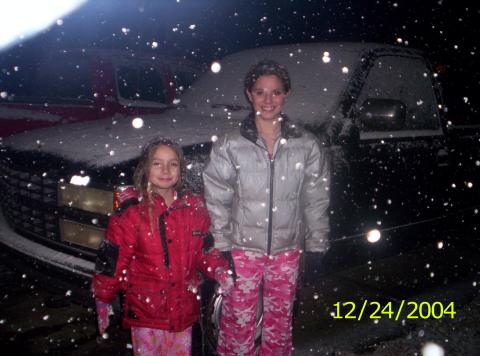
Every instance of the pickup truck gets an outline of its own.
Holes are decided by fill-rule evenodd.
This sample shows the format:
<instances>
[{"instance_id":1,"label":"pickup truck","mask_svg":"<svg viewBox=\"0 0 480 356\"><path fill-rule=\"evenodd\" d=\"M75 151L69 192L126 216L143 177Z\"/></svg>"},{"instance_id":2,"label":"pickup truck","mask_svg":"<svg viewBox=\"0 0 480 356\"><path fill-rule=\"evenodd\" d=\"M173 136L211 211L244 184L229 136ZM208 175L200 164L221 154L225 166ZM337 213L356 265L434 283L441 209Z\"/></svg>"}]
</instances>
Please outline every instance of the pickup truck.
<instances>
[{"instance_id":1,"label":"pickup truck","mask_svg":"<svg viewBox=\"0 0 480 356\"><path fill-rule=\"evenodd\" d=\"M232 54L219 61L221 70L204 73L180 98L176 108L154 115L143 114L140 125L133 120L119 120L115 117L36 130L4 139L1 147L0 168L3 218L0 222L0 243L37 261L89 279L93 273L96 250L102 239L109 215L114 212L121 190L131 183L132 175L142 144L158 134L174 139L182 145L188 162L188 181L195 191L202 191L201 170L208 156L212 140L237 126L250 109L243 92L243 77L251 65L264 58L273 58L287 66L292 78L293 90L286 103L286 113L317 136L329 156L331 171L330 241L332 247L320 264L306 262L312 267L307 273L313 281L322 273L402 252L428 242L437 241L439 246L448 245L451 228L478 221L480 161L479 127L458 127L448 120L436 75L421 52L410 48L370 43L309 43L256 48Z\"/></svg>"},{"instance_id":2,"label":"pickup truck","mask_svg":"<svg viewBox=\"0 0 480 356\"><path fill-rule=\"evenodd\" d=\"M194 62L179 58L170 58L163 56L154 56L143 53L136 53L124 50L86 49L68 49L50 52L29 58L28 62L6 54L0 64L0 137L6 137L12 134L34 128L81 121L97 120L114 116L120 117L160 113L169 107L182 89L187 87L200 72L200 66Z\"/></svg>"}]
</instances>

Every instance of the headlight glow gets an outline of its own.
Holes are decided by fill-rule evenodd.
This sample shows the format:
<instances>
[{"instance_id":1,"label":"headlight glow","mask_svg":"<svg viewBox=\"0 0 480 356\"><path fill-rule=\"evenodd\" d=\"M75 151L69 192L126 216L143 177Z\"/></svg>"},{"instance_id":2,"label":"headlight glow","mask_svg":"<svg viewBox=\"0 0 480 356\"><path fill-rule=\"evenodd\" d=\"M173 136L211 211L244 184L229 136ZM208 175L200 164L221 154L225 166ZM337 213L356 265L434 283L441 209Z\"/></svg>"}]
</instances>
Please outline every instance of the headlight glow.
<instances>
[{"instance_id":1,"label":"headlight glow","mask_svg":"<svg viewBox=\"0 0 480 356\"><path fill-rule=\"evenodd\" d=\"M69 220L60 219L60 228L62 239L63 241L67 241L78 245L95 249L99 247L104 235L104 229L97 228L89 225L82 224Z\"/></svg>"},{"instance_id":2,"label":"headlight glow","mask_svg":"<svg viewBox=\"0 0 480 356\"><path fill-rule=\"evenodd\" d=\"M82 186L86 186L88 185L90 181L90 177L88 176L73 175L70 180L70 184Z\"/></svg>"},{"instance_id":3,"label":"headlight glow","mask_svg":"<svg viewBox=\"0 0 480 356\"><path fill-rule=\"evenodd\" d=\"M98 213L106 215L111 214L114 210L114 193L111 191L101 190L99 189L71 184L60 184L58 190L58 205L71 207L95 213Z\"/></svg>"}]
</instances>

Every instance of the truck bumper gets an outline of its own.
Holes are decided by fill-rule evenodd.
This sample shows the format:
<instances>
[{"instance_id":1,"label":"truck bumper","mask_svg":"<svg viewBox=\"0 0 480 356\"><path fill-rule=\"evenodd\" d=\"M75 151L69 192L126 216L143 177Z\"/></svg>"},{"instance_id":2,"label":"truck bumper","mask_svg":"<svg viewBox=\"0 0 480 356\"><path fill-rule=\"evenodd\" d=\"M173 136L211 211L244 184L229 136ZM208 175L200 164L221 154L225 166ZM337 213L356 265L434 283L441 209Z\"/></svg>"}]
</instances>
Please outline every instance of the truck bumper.
<instances>
[{"instance_id":1,"label":"truck bumper","mask_svg":"<svg viewBox=\"0 0 480 356\"><path fill-rule=\"evenodd\" d=\"M93 262L82 259L48 247L20 235L11 229L5 220L2 212L0 209L0 243L33 260L61 270L66 273L81 277L92 277L94 271L95 265Z\"/></svg>"}]
</instances>

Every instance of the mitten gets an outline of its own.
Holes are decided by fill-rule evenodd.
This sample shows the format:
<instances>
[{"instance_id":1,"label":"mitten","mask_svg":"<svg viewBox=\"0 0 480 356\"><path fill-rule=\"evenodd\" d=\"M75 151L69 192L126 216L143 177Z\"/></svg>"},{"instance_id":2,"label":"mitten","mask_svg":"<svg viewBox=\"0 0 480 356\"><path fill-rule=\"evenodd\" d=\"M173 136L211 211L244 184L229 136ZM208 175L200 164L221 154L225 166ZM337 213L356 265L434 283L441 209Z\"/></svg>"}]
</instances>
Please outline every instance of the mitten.
<instances>
[{"instance_id":1,"label":"mitten","mask_svg":"<svg viewBox=\"0 0 480 356\"><path fill-rule=\"evenodd\" d=\"M96 300L96 305L97 319L98 327L100 335L104 336L103 335L108 327L110 323L109 317L114 314L113 311L112 305L110 303L106 303L99 300Z\"/></svg>"}]
</instances>

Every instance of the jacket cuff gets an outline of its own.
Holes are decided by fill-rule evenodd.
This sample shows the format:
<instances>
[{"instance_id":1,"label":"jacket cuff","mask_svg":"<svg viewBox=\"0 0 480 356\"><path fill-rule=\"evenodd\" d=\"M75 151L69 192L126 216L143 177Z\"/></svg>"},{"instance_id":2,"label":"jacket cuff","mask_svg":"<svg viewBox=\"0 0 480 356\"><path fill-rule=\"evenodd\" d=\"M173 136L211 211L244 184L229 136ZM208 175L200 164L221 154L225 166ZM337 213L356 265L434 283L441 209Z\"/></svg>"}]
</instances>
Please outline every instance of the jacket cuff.
<instances>
[{"instance_id":1,"label":"jacket cuff","mask_svg":"<svg viewBox=\"0 0 480 356\"><path fill-rule=\"evenodd\" d=\"M325 236L321 238L309 239L305 241L305 251L308 252L325 252L329 249L330 245L329 241L327 236Z\"/></svg>"},{"instance_id":2,"label":"jacket cuff","mask_svg":"<svg viewBox=\"0 0 480 356\"><path fill-rule=\"evenodd\" d=\"M226 241L222 241L216 238L214 240L214 248L215 248L222 252L227 251L231 251L232 247L230 242Z\"/></svg>"},{"instance_id":3,"label":"jacket cuff","mask_svg":"<svg viewBox=\"0 0 480 356\"><path fill-rule=\"evenodd\" d=\"M95 299L105 303L111 303L115 299L117 292L116 288L106 283L106 279L111 278L100 274L96 273L93 278L92 286L91 290Z\"/></svg>"}]
</instances>

